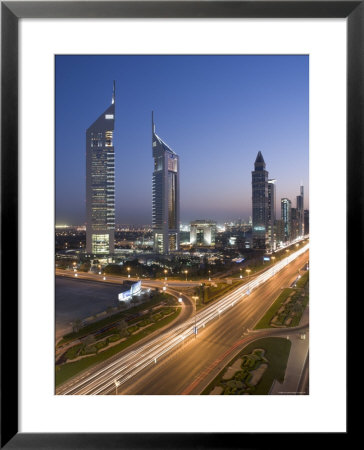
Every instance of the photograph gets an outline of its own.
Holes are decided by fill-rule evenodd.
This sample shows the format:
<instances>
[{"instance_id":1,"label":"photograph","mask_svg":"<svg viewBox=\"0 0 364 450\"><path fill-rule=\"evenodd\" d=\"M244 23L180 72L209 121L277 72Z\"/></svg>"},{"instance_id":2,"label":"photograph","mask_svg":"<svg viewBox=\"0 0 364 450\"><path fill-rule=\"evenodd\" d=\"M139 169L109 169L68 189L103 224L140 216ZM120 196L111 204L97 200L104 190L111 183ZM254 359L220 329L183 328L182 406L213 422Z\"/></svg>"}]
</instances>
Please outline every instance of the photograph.
<instances>
[{"instance_id":1,"label":"photograph","mask_svg":"<svg viewBox=\"0 0 364 450\"><path fill-rule=\"evenodd\" d=\"M54 271L55 275L54 362L54 395L309 395L309 265L310 230L309 207L309 54L54 54L55 151Z\"/></svg>"}]
</instances>

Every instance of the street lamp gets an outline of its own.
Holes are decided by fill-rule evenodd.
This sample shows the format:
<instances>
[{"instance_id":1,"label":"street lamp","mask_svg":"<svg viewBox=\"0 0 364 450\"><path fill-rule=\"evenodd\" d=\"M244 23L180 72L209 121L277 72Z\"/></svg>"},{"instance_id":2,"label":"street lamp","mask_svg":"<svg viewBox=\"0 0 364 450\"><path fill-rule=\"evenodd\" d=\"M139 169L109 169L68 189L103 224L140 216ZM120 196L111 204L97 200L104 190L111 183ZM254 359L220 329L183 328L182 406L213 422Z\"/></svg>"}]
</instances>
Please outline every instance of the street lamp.
<instances>
[{"instance_id":1,"label":"street lamp","mask_svg":"<svg viewBox=\"0 0 364 450\"><path fill-rule=\"evenodd\" d=\"M211 270L208 271L209 275L209 281L211 281L211 275L210 277Z\"/></svg>"},{"instance_id":2,"label":"street lamp","mask_svg":"<svg viewBox=\"0 0 364 450\"><path fill-rule=\"evenodd\" d=\"M130 267L127 267L128 274L128 278L130 278Z\"/></svg>"},{"instance_id":3,"label":"street lamp","mask_svg":"<svg viewBox=\"0 0 364 450\"><path fill-rule=\"evenodd\" d=\"M188 270L185 270L186 280L187 282L187 278Z\"/></svg>"},{"instance_id":4,"label":"street lamp","mask_svg":"<svg viewBox=\"0 0 364 450\"><path fill-rule=\"evenodd\" d=\"M240 268L240 279L244 278L243 277L241 271L242 273L242 268Z\"/></svg>"},{"instance_id":5,"label":"street lamp","mask_svg":"<svg viewBox=\"0 0 364 450\"><path fill-rule=\"evenodd\" d=\"M252 269L246 269L246 271L248 274L248 294L250 294L250 289L249 278L251 270Z\"/></svg>"},{"instance_id":6,"label":"street lamp","mask_svg":"<svg viewBox=\"0 0 364 450\"><path fill-rule=\"evenodd\" d=\"M167 276L166 275L168 271L166 270L168 269L164 269L165 279L166 280L167 280Z\"/></svg>"},{"instance_id":7,"label":"street lamp","mask_svg":"<svg viewBox=\"0 0 364 450\"><path fill-rule=\"evenodd\" d=\"M195 301L195 320L194 331L195 337L196 339L197 331L196 319L197 311L197 300L200 298L197 296L192 296L192 297Z\"/></svg>"},{"instance_id":8,"label":"street lamp","mask_svg":"<svg viewBox=\"0 0 364 450\"><path fill-rule=\"evenodd\" d=\"M116 390L116 395L118 395L117 390L118 386L120 386L121 382L115 379L114 382Z\"/></svg>"}]
</instances>

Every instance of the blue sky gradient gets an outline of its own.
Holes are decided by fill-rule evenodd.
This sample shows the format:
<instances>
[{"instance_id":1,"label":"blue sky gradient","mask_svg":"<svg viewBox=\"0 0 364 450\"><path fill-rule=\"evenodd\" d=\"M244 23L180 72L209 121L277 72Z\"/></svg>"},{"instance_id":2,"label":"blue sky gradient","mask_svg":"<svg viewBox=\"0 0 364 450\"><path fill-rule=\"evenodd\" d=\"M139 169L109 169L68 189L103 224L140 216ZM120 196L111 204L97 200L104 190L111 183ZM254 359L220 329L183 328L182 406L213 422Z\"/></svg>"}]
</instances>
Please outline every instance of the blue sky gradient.
<instances>
[{"instance_id":1,"label":"blue sky gradient","mask_svg":"<svg viewBox=\"0 0 364 450\"><path fill-rule=\"evenodd\" d=\"M277 179L277 217L280 217L280 197L290 197L294 208L301 181L305 188L305 208L309 208L309 59L307 55L287 56L241 56L237 55L189 56L75 56L58 55L56 59L56 223L85 224L85 130L107 108L111 101L113 80L116 80L115 147L116 223L151 224L152 175L153 167L151 139L151 111L154 110L157 134L180 156L180 180L181 222L185 223L195 219L209 218L222 222L240 218L248 219L251 214L251 173L258 150L262 152L270 178Z\"/></svg>"}]
</instances>

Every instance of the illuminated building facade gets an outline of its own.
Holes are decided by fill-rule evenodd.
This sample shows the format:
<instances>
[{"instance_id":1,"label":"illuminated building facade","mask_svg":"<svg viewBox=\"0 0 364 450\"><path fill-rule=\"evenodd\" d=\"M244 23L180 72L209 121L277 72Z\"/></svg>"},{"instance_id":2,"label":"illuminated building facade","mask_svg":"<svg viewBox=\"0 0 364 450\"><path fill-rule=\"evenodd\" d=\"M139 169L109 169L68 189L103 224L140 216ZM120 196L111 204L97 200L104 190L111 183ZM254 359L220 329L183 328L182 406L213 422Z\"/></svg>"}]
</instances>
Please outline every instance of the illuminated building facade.
<instances>
[{"instance_id":1,"label":"illuminated building facade","mask_svg":"<svg viewBox=\"0 0 364 450\"><path fill-rule=\"evenodd\" d=\"M281 218L283 222L284 226L284 242L287 242L291 240L291 202L292 201L287 198L282 198L281 201Z\"/></svg>"},{"instance_id":2,"label":"illuminated building facade","mask_svg":"<svg viewBox=\"0 0 364 450\"><path fill-rule=\"evenodd\" d=\"M123 301L131 299L134 295L136 295L140 294L141 290L141 281L136 281L136 282L126 280L128 281L124 281L121 287L121 291L118 296L118 301Z\"/></svg>"},{"instance_id":3,"label":"illuminated building facade","mask_svg":"<svg viewBox=\"0 0 364 450\"><path fill-rule=\"evenodd\" d=\"M298 226L298 236L302 236L305 234L304 225L304 188L301 184L300 189L300 195L296 197L297 216Z\"/></svg>"},{"instance_id":4,"label":"illuminated building facade","mask_svg":"<svg viewBox=\"0 0 364 450\"><path fill-rule=\"evenodd\" d=\"M114 83L111 105L98 117L86 131L86 242L86 251L90 254L114 254L115 215L115 165L113 139L115 112L115 81Z\"/></svg>"},{"instance_id":5,"label":"illuminated building facade","mask_svg":"<svg viewBox=\"0 0 364 450\"><path fill-rule=\"evenodd\" d=\"M269 247L268 232L268 173L265 169L266 165L261 152L259 151L255 161L254 168L255 169L252 173L252 234L253 248L258 249L265 249Z\"/></svg>"},{"instance_id":6,"label":"illuminated building facade","mask_svg":"<svg viewBox=\"0 0 364 450\"><path fill-rule=\"evenodd\" d=\"M291 206L291 229L290 240L293 241L299 237L299 224L297 212L297 208L292 208Z\"/></svg>"},{"instance_id":7,"label":"illuminated building facade","mask_svg":"<svg viewBox=\"0 0 364 450\"><path fill-rule=\"evenodd\" d=\"M190 223L190 244L201 246L208 246L215 245L216 229L216 222L209 220L197 220Z\"/></svg>"},{"instance_id":8,"label":"illuminated building facade","mask_svg":"<svg viewBox=\"0 0 364 450\"><path fill-rule=\"evenodd\" d=\"M154 251L158 253L165 254L179 250L179 243L180 239L179 232L180 211L179 198L179 157L155 132L154 116L152 112L152 147L154 162L154 168L152 182L152 221L154 241Z\"/></svg>"},{"instance_id":9,"label":"illuminated building facade","mask_svg":"<svg viewBox=\"0 0 364 450\"><path fill-rule=\"evenodd\" d=\"M309 233L309 210L304 210L304 231L305 235L308 235Z\"/></svg>"},{"instance_id":10,"label":"illuminated building facade","mask_svg":"<svg viewBox=\"0 0 364 450\"><path fill-rule=\"evenodd\" d=\"M274 226L276 219L276 179L268 179L268 215L267 219L268 233L269 244L271 250L275 250L276 246L276 241L275 237Z\"/></svg>"}]
</instances>

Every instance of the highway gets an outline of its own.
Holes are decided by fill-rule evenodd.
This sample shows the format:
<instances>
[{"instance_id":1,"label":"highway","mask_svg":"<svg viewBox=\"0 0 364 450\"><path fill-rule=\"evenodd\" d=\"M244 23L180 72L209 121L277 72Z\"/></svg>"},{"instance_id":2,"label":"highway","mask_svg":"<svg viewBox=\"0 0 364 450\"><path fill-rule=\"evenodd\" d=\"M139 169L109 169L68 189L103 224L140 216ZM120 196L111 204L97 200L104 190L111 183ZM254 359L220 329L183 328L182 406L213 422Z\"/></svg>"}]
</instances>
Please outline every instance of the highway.
<instances>
[{"instance_id":1,"label":"highway","mask_svg":"<svg viewBox=\"0 0 364 450\"><path fill-rule=\"evenodd\" d=\"M200 311L196 317L198 333L194 339L194 317L147 343L96 370L80 379L75 380L57 389L57 395L88 395L107 394L115 392L115 380L119 385L118 392L132 394L179 394L213 361L241 336L246 328L252 328L279 294L281 288L289 285L297 275L298 271L308 259L308 245L290 255L245 285L238 288L218 301Z\"/></svg>"}]
</instances>

